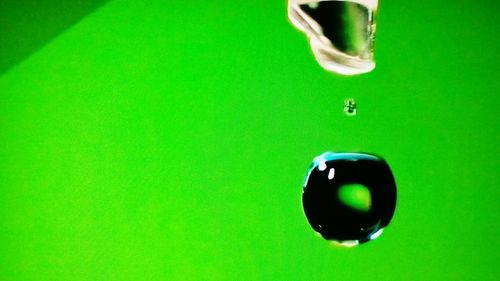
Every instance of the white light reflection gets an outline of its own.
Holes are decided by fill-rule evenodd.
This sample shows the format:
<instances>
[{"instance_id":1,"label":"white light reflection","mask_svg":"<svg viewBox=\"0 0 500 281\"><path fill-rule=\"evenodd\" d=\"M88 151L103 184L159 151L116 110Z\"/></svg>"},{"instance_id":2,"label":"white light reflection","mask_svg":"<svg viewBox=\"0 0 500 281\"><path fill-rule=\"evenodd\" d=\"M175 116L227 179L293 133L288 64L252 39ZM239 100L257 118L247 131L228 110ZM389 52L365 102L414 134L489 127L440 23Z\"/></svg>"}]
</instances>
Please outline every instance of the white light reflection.
<instances>
[{"instance_id":1,"label":"white light reflection","mask_svg":"<svg viewBox=\"0 0 500 281\"><path fill-rule=\"evenodd\" d=\"M383 230L384 229L379 229L378 231L370 235L370 240L373 240L377 238L382 234Z\"/></svg>"},{"instance_id":2,"label":"white light reflection","mask_svg":"<svg viewBox=\"0 0 500 281\"><path fill-rule=\"evenodd\" d=\"M318 168L320 171L325 171L327 167L326 162L324 161L320 161Z\"/></svg>"},{"instance_id":3,"label":"white light reflection","mask_svg":"<svg viewBox=\"0 0 500 281\"><path fill-rule=\"evenodd\" d=\"M328 175L328 179L331 180L334 178L335 174L335 170L334 168L330 168Z\"/></svg>"},{"instance_id":4,"label":"white light reflection","mask_svg":"<svg viewBox=\"0 0 500 281\"><path fill-rule=\"evenodd\" d=\"M337 246L349 247L354 247L360 244L358 240L346 240L344 241L331 241L332 245Z\"/></svg>"}]
</instances>

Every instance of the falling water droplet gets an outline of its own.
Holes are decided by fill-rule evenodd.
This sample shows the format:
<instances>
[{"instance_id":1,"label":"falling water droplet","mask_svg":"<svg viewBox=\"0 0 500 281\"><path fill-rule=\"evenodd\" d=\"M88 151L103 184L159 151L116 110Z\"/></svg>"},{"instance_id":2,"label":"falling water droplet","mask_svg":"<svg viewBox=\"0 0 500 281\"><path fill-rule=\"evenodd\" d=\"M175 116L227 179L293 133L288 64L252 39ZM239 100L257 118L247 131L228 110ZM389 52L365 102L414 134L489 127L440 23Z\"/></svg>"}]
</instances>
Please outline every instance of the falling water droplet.
<instances>
[{"instance_id":1,"label":"falling water droplet","mask_svg":"<svg viewBox=\"0 0 500 281\"><path fill-rule=\"evenodd\" d=\"M337 153L327 152L313 159L313 164L307 174L302 195L304 212L308 221L314 230L320 234L323 238L344 246L353 246L373 240L380 236L383 230L389 223L395 211L396 199L396 185L391 171L387 163L378 156L362 153Z\"/></svg>"},{"instance_id":2,"label":"falling water droplet","mask_svg":"<svg viewBox=\"0 0 500 281\"><path fill-rule=\"evenodd\" d=\"M344 101L344 113L348 116L353 116L357 114L357 105L354 99L353 98L349 98Z\"/></svg>"}]
</instances>

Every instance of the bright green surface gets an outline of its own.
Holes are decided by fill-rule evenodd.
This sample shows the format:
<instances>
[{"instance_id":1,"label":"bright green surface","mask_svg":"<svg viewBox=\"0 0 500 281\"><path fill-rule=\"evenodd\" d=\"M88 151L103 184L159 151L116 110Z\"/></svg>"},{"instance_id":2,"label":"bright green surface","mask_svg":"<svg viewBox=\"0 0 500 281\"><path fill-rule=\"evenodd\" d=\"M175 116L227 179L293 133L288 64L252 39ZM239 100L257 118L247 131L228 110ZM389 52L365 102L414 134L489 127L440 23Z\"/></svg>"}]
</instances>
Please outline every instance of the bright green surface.
<instances>
[{"instance_id":1,"label":"bright green surface","mask_svg":"<svg viewBox=\"0 0 500 281\"><path fill-rule=\"evenodd\" d=\"M349 78L335 77L323 71L314 61L304 37L286 21L285 1L139 1L113 0L0 77L0 281L37 280L387 280L499 280L499 148L498 22L496 1L382 1L379 10L376 50L377 68L371 74ZM392 167L398 187L398 203L393 221L379 239L352 249L334 248L313 233L302 212L300 196L302 180L313 157L327 150L365 151L382 155ZM342 111L344 98L353 96L358 104L358 115L347 118Z\"/></svg>"}]
</instances>

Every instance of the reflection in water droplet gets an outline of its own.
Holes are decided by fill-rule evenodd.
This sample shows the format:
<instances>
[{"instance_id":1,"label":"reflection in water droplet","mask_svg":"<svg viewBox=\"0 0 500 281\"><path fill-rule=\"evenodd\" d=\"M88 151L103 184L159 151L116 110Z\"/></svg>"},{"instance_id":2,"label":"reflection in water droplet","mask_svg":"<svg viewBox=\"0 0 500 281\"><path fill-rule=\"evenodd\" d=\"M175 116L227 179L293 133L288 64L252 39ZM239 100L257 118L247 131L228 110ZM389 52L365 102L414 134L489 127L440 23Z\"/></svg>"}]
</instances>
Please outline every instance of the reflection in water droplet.
<instances>
[{"instance_id":1,"label":"reflection in water droplet","mask_svg":"<svg viewBox=\"0 0 500 281\"><path fill-rule=\"evenodd\" d=\"M304 212L308 221L314 230L320 234L323 238L345 246L352 246L375 239L381 234L382 229L388 225L394 213L396 202L396 186L391 170L385 161L381 158L372 154L354 153L334 153L328 152L314 158L312 166L307 174L302 197Z\"/></svg>"},{"instance_id":2,"label":"reflection in water droplet","mask_svg":"<svg viewBox=\"0 0 500 281\"><path fill-rule=\"evenodd\" d=\"M309 0L288 0L288 16L293 25L306 34L310 41L311 48L318 63L326 70L335 73L346 75L352 75L370 72L375 66L373 58L373 47L375 35L375 14L378 4L378 0L321 1Z\"/></svg>"},{"instance_id":3,"label":"reflection in water droplet","mask_svg":"<svg viewBox=\"0 0 500 281\"><path fill-rule=\"evenodd\" d=\"M369 189L363 185L359 184L345 184L340 186L337 190L338 199L340 203L345 205L350 208L362 212L368 212L371 207L371 195Z\"/></svg>"}]
</instances>

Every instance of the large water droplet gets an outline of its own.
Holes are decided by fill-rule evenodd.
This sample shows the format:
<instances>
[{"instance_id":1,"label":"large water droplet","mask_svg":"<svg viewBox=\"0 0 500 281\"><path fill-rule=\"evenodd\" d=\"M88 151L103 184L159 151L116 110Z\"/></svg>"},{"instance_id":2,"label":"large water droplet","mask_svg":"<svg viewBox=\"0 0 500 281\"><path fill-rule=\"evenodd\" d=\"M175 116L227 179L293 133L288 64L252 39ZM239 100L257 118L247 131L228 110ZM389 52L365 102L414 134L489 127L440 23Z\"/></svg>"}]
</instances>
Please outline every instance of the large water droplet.
<instances>
[{"instance_id":1,"label":"large water droplet","mask_svg":"<svg viewBox=\"0 0 500 281\"><path fill-rule=\"evenodd\" d=\"M378 237L391 220L395 210L396 200L396 185L391 171L388 165L381 157L370 154L360 153L335 153L327 152L315 158L311 167L307 174L302 197L304 211L308 221L314 230L322 235L322 237L345 246L352 246L372 240Z\"/></svg>"}]
</instances>

